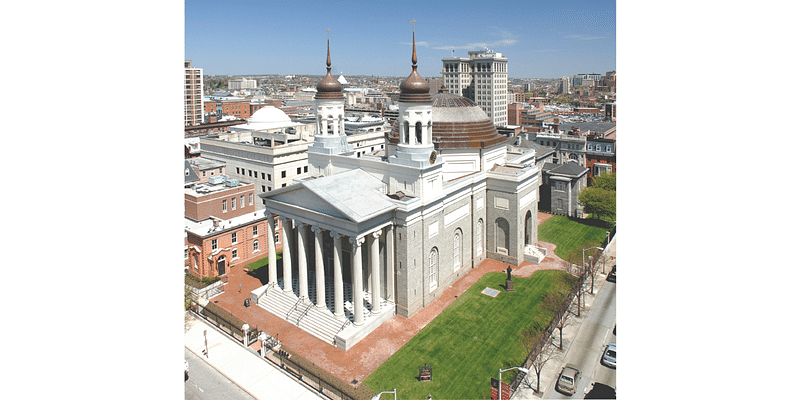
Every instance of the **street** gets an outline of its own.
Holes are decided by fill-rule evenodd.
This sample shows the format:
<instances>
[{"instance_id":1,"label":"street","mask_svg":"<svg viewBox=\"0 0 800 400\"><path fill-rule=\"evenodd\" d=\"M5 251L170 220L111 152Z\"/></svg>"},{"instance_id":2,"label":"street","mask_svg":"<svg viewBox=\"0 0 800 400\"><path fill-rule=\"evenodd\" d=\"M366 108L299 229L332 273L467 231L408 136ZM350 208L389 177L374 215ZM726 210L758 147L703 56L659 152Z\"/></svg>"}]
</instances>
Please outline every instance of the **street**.
<instances>
[{"instance_id":1,"label":"street","mask_svg":"<svg viewBox=\"0 0 800 400\"><path fill-rule=\"evenodd\" d=\"M550 387L544 389L544 399L582 399L591 388L592 382L599 382L607 385L616 388L616 370L599 363L606 345L611 342L616 342L616 336L612 332L616 323L616 284L611 282L605 282L599 292L595 281L595 289L596 297L566 355L556 373L552 378ZM568 363L576 365L581 373L576 385L576 392L571 397L555 391L555 384L562 367Z\"/></svg>"},{"instance_id":2,"label":"street","mask_svg":"<svg viewBox=\"0 0 800 400\"><path fill-rule=\"evenodd\" d=\"M189 366L189 379L185 381L185 400L211 400L220 399L243 400L256 400L246 392L193 353L187 349L184 349L185 356L188 360Z\"/></svg>"}]
</instances>

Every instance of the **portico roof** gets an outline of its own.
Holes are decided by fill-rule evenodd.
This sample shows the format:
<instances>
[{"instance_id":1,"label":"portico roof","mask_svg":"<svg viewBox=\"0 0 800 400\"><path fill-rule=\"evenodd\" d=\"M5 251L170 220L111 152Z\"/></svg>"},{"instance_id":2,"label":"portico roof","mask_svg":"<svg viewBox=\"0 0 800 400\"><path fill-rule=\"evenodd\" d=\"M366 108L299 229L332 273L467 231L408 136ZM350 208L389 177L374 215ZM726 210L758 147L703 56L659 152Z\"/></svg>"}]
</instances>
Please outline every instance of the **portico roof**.
<instances>
[{"instance_id":1,"label":"portico roof","mask_svg":"<svg viewBox=\"0 0 800 400\"><path fill-rule=\"evenodd\" d=\"M282 209L281 205L292 207L297 212L304 209L345 221L349 221L357 224L393 210L398 206L385 195L385 183L360 169L355 169L334 175L301 181L295 184L260 195L266 200L269 211L271 205Z\"/></svg>"}]
</instances>

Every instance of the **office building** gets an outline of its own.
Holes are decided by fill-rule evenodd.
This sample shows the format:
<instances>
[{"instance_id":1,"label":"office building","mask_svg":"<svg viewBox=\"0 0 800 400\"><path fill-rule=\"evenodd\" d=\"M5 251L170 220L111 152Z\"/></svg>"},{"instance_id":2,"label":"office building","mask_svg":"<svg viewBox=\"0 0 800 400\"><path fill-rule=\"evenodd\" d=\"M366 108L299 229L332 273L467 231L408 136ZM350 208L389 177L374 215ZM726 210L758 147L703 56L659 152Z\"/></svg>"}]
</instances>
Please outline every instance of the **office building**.
<instances>
[{"instance_id":1,"label":"office building","mask_svg":"<svg viewBox=\"0 0 800 400\"><path fill-rule=\"evenodd\" d=\"M496 127L507 125L508 83L508 73L507 69L508 59L489 49L478 51L469 51L467 58L460 57L442 58L444 72L445 86L449 93L466 97L474 101L487 115Z\"/></svg>"}]
</instances>

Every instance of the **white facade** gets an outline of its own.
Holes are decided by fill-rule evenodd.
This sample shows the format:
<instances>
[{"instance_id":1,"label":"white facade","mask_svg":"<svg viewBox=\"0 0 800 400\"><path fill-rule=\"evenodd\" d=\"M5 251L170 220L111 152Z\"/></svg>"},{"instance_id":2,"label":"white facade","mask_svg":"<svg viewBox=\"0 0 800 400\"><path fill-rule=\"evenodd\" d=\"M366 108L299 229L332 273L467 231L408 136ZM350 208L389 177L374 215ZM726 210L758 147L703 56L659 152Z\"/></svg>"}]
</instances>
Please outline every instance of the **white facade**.
<instances>
[{"instance_id":1,"label":"white facade","mask_svg":"<svg viewBox=\"0 0 800 400\"><path fill-rule=\"evenodd\" d=\"M507 68L508 60L499 53L486 49L481 51L468 51L468 58L456 57L443 59L444 77L444 83L449 93L451 93L470 98L483 109L496 126L507 126L508 84L508 73Z\"/></svg>"},{"instance_id":2,"label":"white facade","mask_svg":"<svg viewBox=\"0 0 800 400\"><path fill-rule=\"evenodd\" d=\"M228 90L256 89L256 80L244 78L240 78L238 79L233 79L228 82Z\"/></svg>"}]
</instances>

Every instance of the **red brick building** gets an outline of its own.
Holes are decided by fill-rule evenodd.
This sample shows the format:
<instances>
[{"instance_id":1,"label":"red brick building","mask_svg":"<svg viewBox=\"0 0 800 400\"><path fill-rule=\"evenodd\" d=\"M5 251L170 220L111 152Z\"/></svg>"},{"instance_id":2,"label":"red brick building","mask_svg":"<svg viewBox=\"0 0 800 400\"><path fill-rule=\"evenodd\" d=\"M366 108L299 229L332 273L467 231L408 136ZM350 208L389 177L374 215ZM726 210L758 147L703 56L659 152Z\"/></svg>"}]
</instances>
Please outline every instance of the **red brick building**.
<instances>
[{"instance_id":1,"label":"red brick building","mask_svg":"<svg viewBox=\"0 0 800 400\"><path fill-rule=\"evenodd\" d=\"M250 100L242 99L240 100L221 100L205 102L204 107L205 112L216 113L219 109L222 113L244 119L248 118L252 115L251 112Z\"/></svg>"},{"instance_id":2,"label":"red brick building","mask_svg":"<svg viewBox=\"0 0 800 400\"><path fill-rule=\"evenodd\" d=\"M276 252L283 250L279 238L280 229L277 218L265 214L264 210L256 210L256 198L253 184L243 184L234 179L228 179L223 175L207 176L207 183L198 183L185 188L185 226L187 250L185 267L188 272L198 277L215 277L225 275L230 268L242 266L268 256L268 242L266 238L270 233L269 218L273 218L272 233L276 239Z\"/></svg>"}]
</instances>

